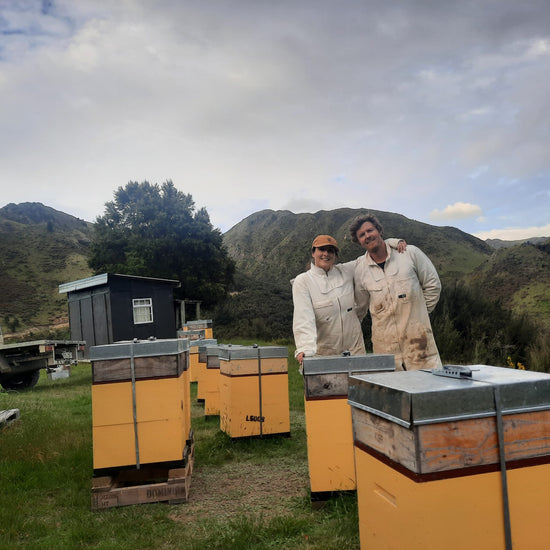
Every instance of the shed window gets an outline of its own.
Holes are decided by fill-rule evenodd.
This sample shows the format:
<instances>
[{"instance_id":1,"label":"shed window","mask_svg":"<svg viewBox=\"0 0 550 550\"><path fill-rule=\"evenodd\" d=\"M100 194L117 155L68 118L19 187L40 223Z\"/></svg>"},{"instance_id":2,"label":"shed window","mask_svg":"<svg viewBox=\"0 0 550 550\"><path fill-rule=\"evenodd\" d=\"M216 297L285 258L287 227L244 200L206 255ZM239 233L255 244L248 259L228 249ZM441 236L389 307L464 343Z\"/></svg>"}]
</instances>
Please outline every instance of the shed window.
<instances>
[{"instance_id":1,"label":"shed window","mask_svg":"<svg viewBox=\"0 0 550 550\"><path fill-rule=\"evenodd\" d=\"M152 323L153 319L152 298L143 298L141 299L133 299L133 312L134 324Z\"/></svg>"}]
</instances>

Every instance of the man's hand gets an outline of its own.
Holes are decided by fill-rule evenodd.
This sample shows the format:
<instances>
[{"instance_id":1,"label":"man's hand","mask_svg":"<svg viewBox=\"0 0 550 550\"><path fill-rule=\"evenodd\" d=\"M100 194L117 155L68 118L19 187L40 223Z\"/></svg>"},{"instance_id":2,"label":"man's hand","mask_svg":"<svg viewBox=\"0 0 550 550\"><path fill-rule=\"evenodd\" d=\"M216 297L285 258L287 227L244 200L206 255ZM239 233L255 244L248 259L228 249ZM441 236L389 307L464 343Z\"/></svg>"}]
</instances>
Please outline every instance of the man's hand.
<instances>
[{"instance_id":1,"label":"man's hand","mask_svg":"<svg viewBox=\"0 0 550 550\"><path fill-rule=\"evenodd\" d=\"M399 253L401 253L405 251L407 246L407 244L405 240L401 239L398 242L397 249Z\"/></svg>"}]
</instances>

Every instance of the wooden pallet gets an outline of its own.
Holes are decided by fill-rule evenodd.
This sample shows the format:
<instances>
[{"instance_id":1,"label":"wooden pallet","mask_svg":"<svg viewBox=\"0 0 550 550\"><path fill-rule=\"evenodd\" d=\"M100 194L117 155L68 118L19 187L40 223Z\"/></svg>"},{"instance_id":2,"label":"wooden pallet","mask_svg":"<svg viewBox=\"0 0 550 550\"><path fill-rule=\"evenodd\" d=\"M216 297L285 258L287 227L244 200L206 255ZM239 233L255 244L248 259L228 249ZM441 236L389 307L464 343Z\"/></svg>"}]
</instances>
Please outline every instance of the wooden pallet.
<instances>
[{"instance_id":1,"label":"wooden pallet","mask_svg":"<svg viewBox=\"0 0 550 550\"><path fill-rule=\"evenodd\" d=\"M179 463L144 465L139 469L126 469L99 476L93 478L91 508L94 510L138 504L165 502L169 504L177 504L187 502L189 493L194 462L194 443L186 448L183 461Z\"/></svg>"}]
</instances>

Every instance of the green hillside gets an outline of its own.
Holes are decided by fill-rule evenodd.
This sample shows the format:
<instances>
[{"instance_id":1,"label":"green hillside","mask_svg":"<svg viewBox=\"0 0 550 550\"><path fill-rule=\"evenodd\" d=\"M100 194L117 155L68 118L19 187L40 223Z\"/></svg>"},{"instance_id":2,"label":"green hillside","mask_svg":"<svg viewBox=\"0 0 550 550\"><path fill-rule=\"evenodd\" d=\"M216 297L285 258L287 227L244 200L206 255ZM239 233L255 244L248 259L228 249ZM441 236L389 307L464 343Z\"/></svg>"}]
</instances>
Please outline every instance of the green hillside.
<instances>
[{"instance_id":1,"label":"green hillside","mask_svg":"<svg viewBox=\"0 0 550 550\"><path fill-rule=\"evenodd\" d=\"M348 231L352 218L368 210L343 208L313 213L295 214L289 211L264 210L247 217L224 234L224 243L230 256L236 263L235 285L227 302L213 311L201 313L213 318L222 332L266 338L287 338L291 335L292 307L290 280L304 270L310 259L310 244L317 234L327 233L336 237L340 244L340 261L348 261L362 254L362 249L351 241ZM94 225L38 203L17 204L10 204L0 209L0 321L4 332L47 329L67 322L66 296L58 294L58 285L92 275L86 260ZM384 226L386 237L399 237L419 247L428 254L437 268L445 288L451 288L458 282L479 287L483 295L498 301L519 314L526 313L540 325L550 327L550 244L518 244L495 249L484 242L455 228L430 226L394 213L374 211Z\"/></svg>"},{"instance_id":2,"label":"green hillside","mask_svg":"<svg viewBox=\"0 0 550 550\"><path fill-rule=\"evenodd\" d=\"M488 296L498 300L517 313L527 313L538 322L550 328L550 239L544 244L535 244L527 243L499 249L472 274L471 281L484 289Z\"/></svg>"},{"instance_id":3,"label":"green hillside","mask_svg":"<svg viewBox=\"0 0 550 550\"><path fill-rule=\"evenodd\" d=\"M549 248L539 244L518 244L496 249L484 242L455 228L430 226L394 213L372 211L382 223L386 237L398 237L420 247L430 257L437 269L443 284L441 299L432 316L436 338L444 360L493 364L521 363L534 369L545 370L550 369L550 349L546 343L550 319ZM237 267L235 292L217 312L218 332L230 337L245 333L264 338L286 338L291 336L292 304L290 280L305 269L310 260L310 245L317 234L331 233L338 241L341 249L339 261L348 261L362 254L363 250L351 241L348 230L355 216L368 212L363 209L339 209L311 214L297 214L287 211L264 210L247 217L224 235L224 242ZM367 318L363 323L364 334L368 342L371 324Z\"/></svg>"},{"instance_id":4,"label":"green hillside","mask_svg":"<svg viewBox=\"0 0 550 550\"><path fill-rule=\"evenodd\" d=\"M349 227L353 219L368 210L343 208L330 211L322 211L312 214L297 214L287 211L264 210L251 215L229 230L224 236L224 243L240 272L254 278L272 282L286 287L289 280L302 271L310 260L310 247L315 235L329 233L338 240L340 247L340 261L349 261L364 253L359 245L351 242ZM451 279L471 273L490 258L494 250L484 242L455 228L433 226L409 219L402 215L372 210L384 227L385 237L402 237L409 243L420 247L432 260L442 279Z\"/></svg>"},{"instance_id":5,"label":"green hillside","mask_svg":"<svg viewBox=\"0 0 550 550\"><path fill-rule=\"evenodd\" d=\"M58 284L89 276L91 272L86 263L86 257L93 225L38 203L25 203L20 205L10 204L0 209L0 319L4 333L10 333L13 329L22 330L30 329L39 330L62 325L67 323L67 312L66 295L59 295Z\"/></svg>"}]
</instances>

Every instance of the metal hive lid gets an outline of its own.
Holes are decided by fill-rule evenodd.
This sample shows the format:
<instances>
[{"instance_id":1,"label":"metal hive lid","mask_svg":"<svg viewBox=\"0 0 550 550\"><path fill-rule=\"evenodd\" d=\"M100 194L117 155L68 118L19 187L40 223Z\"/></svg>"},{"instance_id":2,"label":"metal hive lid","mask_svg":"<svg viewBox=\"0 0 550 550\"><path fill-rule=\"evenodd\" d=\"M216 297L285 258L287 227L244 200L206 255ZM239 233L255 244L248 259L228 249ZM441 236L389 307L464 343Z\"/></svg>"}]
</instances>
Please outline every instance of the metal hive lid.
<instances>
[{"instance_id":1,"label":"metal hive lid","mask_svg":"<svg viewBox=\"0 0 550 550\"><path fill-rule=\"evenodd\" d=\"M94 346L90 347L90 361L107 360L134 357L147 357L178 354L189 350L189 341L185 339L178 339L164 339L146 340L124 341L104 345Z\"/></svg>"},{"instance_id":2,"label":"metal hive lid","mask_svg":"<svg viewBox=\"0 0 550 550\"><path fill-rule=\"evenodd\" d=\"M204 329L198 329L196 330L178 330L177 334L179 338L184 338L194 340L204 339L205 331Z\"/></svg>"},{"instance_id":3,"label":"metal hive lid","mask_svg":"<svg viewBox=\"0 0 550 550\"><path fill-rule=\"evenodd\" d=\"M347 373L354 373L380 371L387 371L395 369L394 356L389 354L367 354L365 355L351 355L347 356L341 355L309 357L304 357L303 362L303 376L324 374Z\"/></svg>"},{"instance_id":4,"label":"metal hive lid","mask_svg":"<svg viewBox=\"0 0 550 550\"><path fill-rule=\"evenodd\" d=\"M217 339L204 339L206 338L195 340L191 340L184 338L183 339L189 342L189 346L193 348L198 348L199 351L201 347L209 345L216 345L217 343Z\"/></svg>"},{"instance_id":5,"label":"metal hive lid","mask_svg":"<svg viewBox=\"0 0 550 550\"><path fill-rule=\"evenodd\" d=\"M212 354L218 354L219 346L220 346L215 339L208 339L206 340L200 341L199 346L199 353L206 353L207 355Z\"/></svg>"},{"instance_id":6,"label":"metal hive lid","mask_svg":"<svg viewBox=\"0 0 550 550\"><path fill-rule=\"evenodd\" d=\"M224 346L220 346L219 355L220 359L227 360L234 360L266 358L288 358L288 347L268 346L239 346L226 345Z\"/></svg>"},{"instance_id":7,"label":"metal hive lid","mask_svg":"<svg viewBox=\"0 0 550 550\"><path fill-rule=\"evenodd\" d=\"M472 370L472 378L452 378L436 376L429 370L377 373L351 376L349 382L348 402L351 406L365 410L407 427L425 424L490 416L495 415L494 386L498 386L500 395L500 404L503 414L508 414L550 409L550 374L483 365L470 366Z\"/></svg>"},{"instance_id":8,"label":"metal hive lid","mask_svg":"<svg viewBox=\"0 0 550 550\"><path fill-rule=\"evenodd\" d=\"M186 326L193 327L200 327L202 328L206 326L206 327L210 328L212 325L212 320L210 319L205 319L203 320L199 320L189 321L185 323Z\"/></svg>"}]
</instances>

